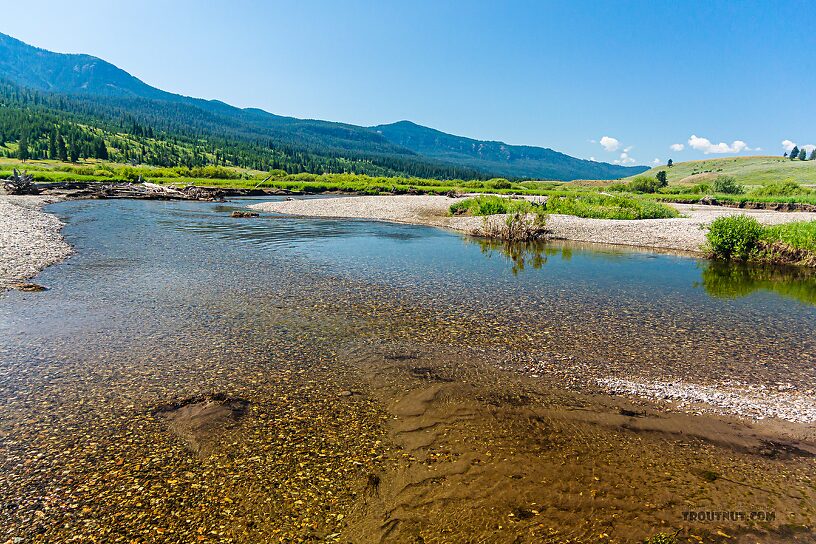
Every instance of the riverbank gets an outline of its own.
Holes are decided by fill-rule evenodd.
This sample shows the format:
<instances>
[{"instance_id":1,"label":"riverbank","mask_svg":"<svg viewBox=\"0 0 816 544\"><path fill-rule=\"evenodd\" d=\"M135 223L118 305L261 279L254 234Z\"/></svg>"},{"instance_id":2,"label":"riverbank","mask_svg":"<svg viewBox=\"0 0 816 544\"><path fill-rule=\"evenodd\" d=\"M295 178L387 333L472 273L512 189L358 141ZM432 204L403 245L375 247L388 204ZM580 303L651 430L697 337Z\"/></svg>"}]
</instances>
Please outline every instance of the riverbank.
<instances>
[{"instance_id":1,"label":"riverbank","mask_svg":"<svg viewBox=\"0 0 816 544\"><path fill-rule=\"evenodd\" d=\"M791 222L816 220L816 212L787 212L741 209L705 205L671 204L679 210L683 217L668 219L622 220L588 219L556 214L549 215L546 227L551 238L575 241L611 244L699 253L705 241L705 226L718 217L725 215L746 214L767 225ZM363 196L351 198L301 199L257 204L250 206L260 211L311 217L366 219L441 227L476 236L482 236L486 233L485 219L481 217L454 217L447 215L450 205L463 199L423 195L419 196ZM494 216L490 221L501 221L501 216Z\"/></svg>"},{"instance_id":2,"label":"riverbank","mask_svg":"<svg viewBox=\"0 0 816 544\"><path fill-rule=\"evenodd\" d=\"M0 195L0 291L34 276L46 267L64 260L73 251L60 234L63 224L58 218L42 211L43 206L60 200L53 197Z\"/></svg>"}]
</instances>

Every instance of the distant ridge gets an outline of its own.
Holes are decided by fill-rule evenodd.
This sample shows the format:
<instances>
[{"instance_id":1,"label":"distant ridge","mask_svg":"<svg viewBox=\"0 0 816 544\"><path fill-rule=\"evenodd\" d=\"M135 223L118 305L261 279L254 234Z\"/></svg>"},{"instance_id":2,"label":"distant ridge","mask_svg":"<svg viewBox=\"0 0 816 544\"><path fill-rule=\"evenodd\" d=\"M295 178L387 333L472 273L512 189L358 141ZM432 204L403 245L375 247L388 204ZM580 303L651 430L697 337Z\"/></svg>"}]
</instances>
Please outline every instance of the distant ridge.
<instances>
[{"instance_id":1,"label":"distant ridge","mask_svg":"<svg viewBox=\"0 0 816 544\"><path fill-rule=\"evenodd\" d=\"M497 141L482 141L449 134L407 121L401 121L391 124L371 127L392 142L424 156L431 157L447 163L464 165L479 170L504 172L506 176L562 180L589 179L614 179L634 175L649 169L643 166L628 167L580 159L546 148L512 145Z\"/></svg>"},{"instance_id":2,"label":"distant ridge","mask_svg":"<svg viewBox=\"0 0 816 544\"><path fill-rule=\"evenodd\" d=\"M167 92L149 85L109 62L90 55L55 53L31 46L0 32L0 79L7 104L20 108L38 107L51 118L71 120L106 131L126 131L122 120L127 117L133 125L145 125L191 150L206 138L209 148L221 148L217 155L232 164L263 169L277 167L298 172L351 172L378 175L408 175L445 178L498 177L564 180L585 179L616 179L645 171L647 167L627 167L578 159L549 149L476 140L448 134L406 121L374 127L363 127L342 123L278 116L256 108L239 109L220 101L192 98ZM5 130L12 134L20 127L6 126ZM160 159L171 164L174 156L167 155ZM204 155L193 149L196 161ZM45 138L45 134L31 134L32 138ZM36 92L18 92L17 87ZM47 132L43 124L40 132Z\"/></svg>"}]
</instances>

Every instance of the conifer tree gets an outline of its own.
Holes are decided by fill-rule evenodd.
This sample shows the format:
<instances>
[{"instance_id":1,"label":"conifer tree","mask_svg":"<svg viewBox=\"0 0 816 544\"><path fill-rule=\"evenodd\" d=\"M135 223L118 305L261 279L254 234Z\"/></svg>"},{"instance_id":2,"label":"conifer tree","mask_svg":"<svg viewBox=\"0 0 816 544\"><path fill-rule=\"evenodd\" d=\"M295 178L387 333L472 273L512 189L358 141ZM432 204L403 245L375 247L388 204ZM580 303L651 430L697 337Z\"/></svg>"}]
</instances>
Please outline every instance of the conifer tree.
<instances>
[{"instance_id":1,"label":"conifer tree","mask_svg":"<svg viewBox=\"0 0 816 544\"><path fill-rule=\"evenodd\" d=\"M791 151L789 157L792 160L798 158L799 152L799 147L795 145Z\"/></svg>"},{"instance_id":2,"label":"conifer tree","mask_svg":"<svg viewBox=\"0 0 816 544\"><path fill-rule=\"evenodd\" d=\"M72 139L70 143L69 150L70 159L72 163L77 163L80 155L80 152L75 139Z\"/></svg>"},{"instance_id":3,"label":"conifer tree","mask_svg":"<svg viewBox=\"0 0 816 544\"><path fill-rule=\"evenodd\" d=\"M48 151L48 158L53 160L57 160L56 139L56 132L52 131L49 136Z\"/></svg>"},{"instance_id":4,"label":"conifer tree","mask_svg":"<svg viewBox=\"0 0 816 544\"><path fill-rule=\"evenodd\" d=\"M799 153L798 158L803 161L807 160L807 153L805 149L803 148L802 148Z\"/></svg>"},{"instance_id":5,"label":"conifer tree","mask_svg":"<svg viewBox=\"0 0 816 544\"><path fill-rule=\"evenodd\" d=\"M18 157L21 161L25 162L29 157L28 136L24 131L21 135L19 142Z\"/></svg>"},{"instance_id":6,"label":"conifer tree","mask_svg":"<svg viewBox=\"0 0 816 544\"><path fill-rule=\"evenodd\" d=\"M60 161L67 162L68 158L68 155L66 146L65 141L62 135L58 133L56 145L57 147L57 156Z\"/></svg>"}]
</instances>

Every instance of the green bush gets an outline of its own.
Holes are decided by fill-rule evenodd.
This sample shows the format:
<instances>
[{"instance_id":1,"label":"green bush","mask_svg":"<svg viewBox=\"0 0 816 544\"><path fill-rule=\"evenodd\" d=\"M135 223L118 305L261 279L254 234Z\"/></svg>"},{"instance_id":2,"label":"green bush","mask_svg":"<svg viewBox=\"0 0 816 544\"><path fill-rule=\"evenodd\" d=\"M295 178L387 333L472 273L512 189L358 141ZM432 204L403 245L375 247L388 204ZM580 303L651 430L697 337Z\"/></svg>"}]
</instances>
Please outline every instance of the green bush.
<instances>
[{"instance_id":1,"label":"green bush","mask_svg":"<svg viewBox=\"0 0 816 544\"><path fill-rule=\"evenodd\" d=\"M727 260L734 259L747 260L763 233L763 227L756 219L743 215L719 217L712 222L707 237L710 253L715 258Z\"/></svg>"},{"instance_id":2,"label":"green bush","mask_svg":"<svg viewBox=\"0 0 816 544\"><path fill-rule=\"evenodd\" d=\"M631 181L628 185L628 189L632 192L641 193L655 193L663 186L660 181L654 178L646 176L638 176Z\"/></svg>"},{"instance_id":3,"label":"green bush","mask_svg":"<svg viewBox=\"0 0 816 544\"><path fill-rule=\"evenodd\" d=\"M697 194L709 194L713 192L713 187L709 184L704 182L695 185L691 188L691 192Z\"/></svg>"},{"instance_id":4,"label":"green bush","mask_svg":"<svg viewBox=\"0 0 816 544\"><path fill-rule=\"evenodd\" d=\"M671 195L683 194L688 191L688 187L682 186L665 186L660 189L658 193L665 194L673 194Z\"/></svg>"},{"instance_id":5,"label":"green bush","mask_svg":"<svg viewBox=\"0 0 816 544\"><path fill-rule=\"evenodd\" d=\"M714 180L713 189L715 193L730 194L741 194L745 193L745 188L737 183L736 179L733 176L721 175Z\"/></svg>"},{"instance_id":6,"label":"green bush","mask_svg":"<svg viewBox=\"0 0 816 544\"><path fill-rule=\"evenodd\" d=\"M750 196L796 196L809 194L813 191L791 180L785 180L787 181L769 184L755 189L750 192Z\"/></svg>"},{"instance_id":7,"label":"green bush","mask_svg":"<svg viewBox=\"0 0 816 544\"><path fill-rule=\"evenodd\" d=\"M504 189L508 189L512 188L511 182L506 179L502 178L493 178L487 182L487 185L492 188L498 190Z\"/></svg>"}]
</instances>

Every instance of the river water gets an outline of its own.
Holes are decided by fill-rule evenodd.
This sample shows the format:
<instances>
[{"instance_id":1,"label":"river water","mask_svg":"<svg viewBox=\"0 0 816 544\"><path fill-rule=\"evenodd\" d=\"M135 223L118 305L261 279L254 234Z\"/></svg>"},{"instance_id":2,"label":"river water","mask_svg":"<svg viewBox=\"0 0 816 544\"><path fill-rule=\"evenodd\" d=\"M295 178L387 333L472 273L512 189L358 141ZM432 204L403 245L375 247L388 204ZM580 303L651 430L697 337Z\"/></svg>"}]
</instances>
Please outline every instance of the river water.
<instances>
[{"instance_id":1,"label":"river water","mask_svg":"<svg viewBox=\"0 0 816 544\"><path fill-rule=\"evenodd\" d=\"M255 406L272 405L292 418L294 408L321 418L320 395L334 395L334 388L354 387L331 373L332 366L387 337L410 353L413 342L476 351L502 369L537 377L568 389L673 397L678 408L708 400L714 410L811 422L816 381L816 279L801 272L719 265L686 256L571 243L505 246L431 228L373 222L308 219L262 214L260 218L234 219L228 214L248 204L250 199L224 203L133 201L70 201L47 208L67 223L63 233L77 253L35 279L50 289L44 293L7 292L0 300L0 443L5 454L2 471L11 507L4 514L10 530L48 532L56 508L73 535L93 528L110 537L112 524L82 525L70 511L107 504L107 516L133 516L119 535L148 537L157 525L140 521L136 510L116 513L124 492L92 469L116 473L122 466L151 466L151 452L165 451L177 461L172 474L194 472L173 440L159 437L150 410L160 403L223 390L252 399ZM376 407L334 415L338 422L358 422L337 433L344 446L377 451L381 442L362 431L378 427ZM156 503L155 508L196 510L209 496L171 504ZM104 483L110 496L88 491ZM137 481L131 491L138 496L147 484ZM300 373L309 379L289 380Z\"/></svg>"}]
</instances>

